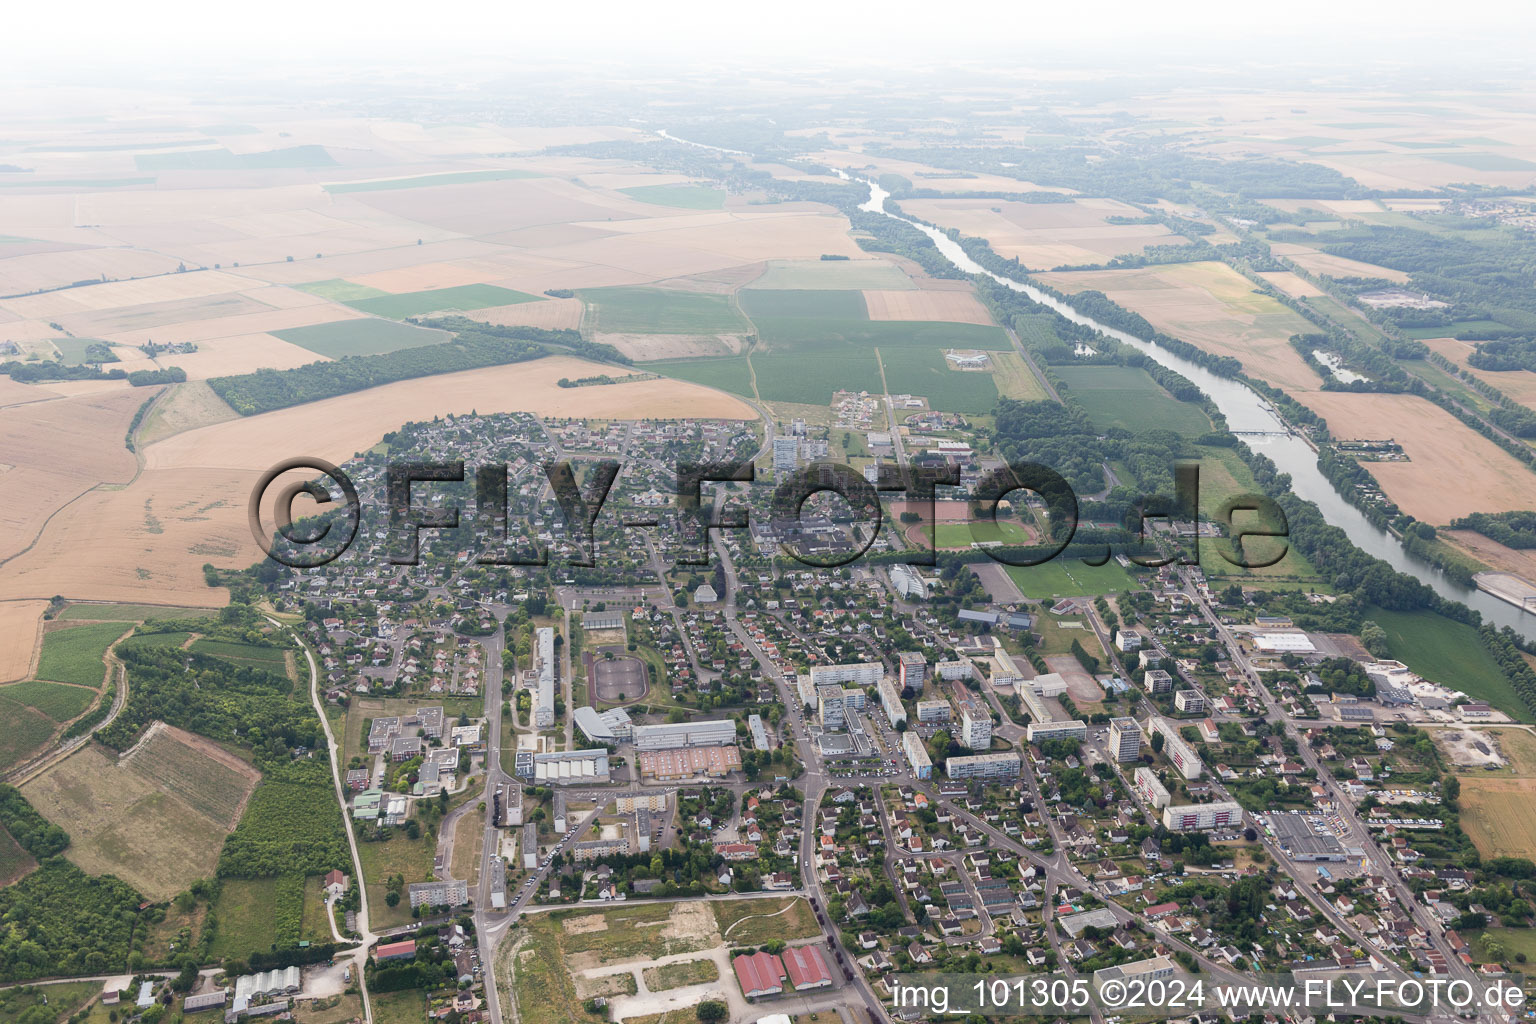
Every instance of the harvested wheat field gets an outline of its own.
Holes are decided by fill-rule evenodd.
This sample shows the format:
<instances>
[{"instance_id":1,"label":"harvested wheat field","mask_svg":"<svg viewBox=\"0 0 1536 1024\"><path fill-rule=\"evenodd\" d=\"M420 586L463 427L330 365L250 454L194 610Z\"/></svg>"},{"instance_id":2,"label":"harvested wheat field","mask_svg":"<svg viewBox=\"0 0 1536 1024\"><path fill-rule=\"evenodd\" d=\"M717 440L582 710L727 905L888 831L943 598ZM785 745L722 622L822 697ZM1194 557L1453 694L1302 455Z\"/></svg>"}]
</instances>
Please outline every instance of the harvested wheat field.
<instances>
[{"instance_id":1,"label":"harvested wheat field","mask_svg":"<svg viewBox=\"0 0 1536 1024\"><path fill-rule=\"evenodd\" d=\"M203 298L246 290L252 286L248 280L220 271L207 270L184 273L173 273L136 280L115 281L38 295L4 300L4 307L21 316L50 319L66 314Z\"/></svg>"},{"instance_id":2,"label":"harvested wheat field","mask_svg":"<svg viewBox=\"0 0 1536 1024\"><path fill-rule=\"evenodd\" d=\"M289 306L197 319L148 330L133 330L111 334L109 340L117 344L142 345L151 340L162 345L189 343L200 344L217 339L242 337L342 320L364 318L366 314L346 306L310 296L311 302L301 306ZM304 293L282 288L266 288L256 294L277 293L300 295Z\"/></svg>"},{"instance_id":3,"label":"harvested wheat field","mask_svg":"<svg viewBox=\"0 0 1536 1024\"><path fill-rule=\"evenodd\" d=\"M986 309L971 291L916 289L895 291L863 291L870 321L908 321L949 322L990 325L995 323Z\"/></svg>"},{"instance_id":4,"label":"harvested wheat field","mask_svg":"<svg viewBox=\"0 0 1536 1024\"><path fill-rule=\"evenodd\" d=\"M1082 199L1069 203L1035 204L993 199L908 199L899 204L905 212L945 228L956 228L963 234L985 238L995 251L1006 258L1016 257L1027 267L1047 269L1059 266L1101 264L1118 255L1141 252L1148 245L1184 242L1161 224L1111 224L1105 219L1112 216L1135 218L1146 216L1138 209L1109 199Z\"/></svg>"},{"instance_id":5,"label":"harvested wheat field","mask_svg":"<svg viewBox=\"0 0 1536 1024\"><path fill-rule=\"evenodd\" d=\"M1338 439L1395 439L1412 461L1363 463L1389 497L1407 513L1437 526L1471 513L1536 509L1536 474L1430 401L1411 395L1314 392L1297 397L1326 420L1331 434Z\"/></svg>"},{"instance_id":6,"label":"harvested wheat field","mask_svg":"<svg viewBox=\"0 0 1536 1024\"><path fill-rule=\"evenodd\" d=\"M1424 344L1433 351L1449 359L1464 370L1468 370L1479 379L1496 388L1511 399L1536 410L1536 373L1528 370L1487 371L1469 367L1467 360L1476 347L1473 343L1461 341L1453 338L1425 339Z\"/></svg>"},{"instance_id":7,"label":"harvested wheat field","mask_svg":"<svg viewBox=\"0 0 1536 1024\"><path fill-rule=\"evenodd\" d=\"M104 275L109 278L116 279L173 273L177 268L179 260L162 254L119 248L90 248L13 256L0 262L0 276L4 279L6 293L25 293L66 286L76 281L97 279ZM17 230L13 221L6 220L8 230Z\"/></svg>"},{"instance_id":8,"label":"harvested wheat field","mask_svg":"<svg viewBox=\"0 0 1536 1024\"><path fill-rule=\"evenodd\" d=\"M1040 275L1040 280L1069 293L1096 288L1121 305L1144 316L1156 329L1195 345L1210 353L1237 358L1248 373L1288 391L1312 391L1322 382L1289 343L1290 336L1314 330L1311 324L1269 296L1255 291L1253 284L1223 263L1201 262L1122 270L1078 272Z\"/></svg>"},{"instance_id":9,"label":"harvested wheat field","mask_svg":"<svg viewBox=\"0 0 1536 1024\"><path fill-rule=\"evenodd\" d=\"M292 455L317 455L339 464L402 423L448 413L526 411L542 415L629 419L695 417L753 420L757 414L741 400L698 385L664 379L577 389L558 388L556 380L611 373L611 368L569 357L551 357L531 362L412 380L319 402L188 430L145 448L146 469L128 487L90 492L52 519L34 547L9 563L0 582L0 601L61 595L77 599L162 603L201 607L223 605L228 595L205 586L200 566L245 567L260 557L246 522L246 505L256 478L272 463Z\"/></svg>"},{"instance_id":10,"label":"harvested wheat field","mask_svg":"<svg viewBox=\"0 0 1536 1024\"><path fill-rule=\"evenodd\" d=\"M1278 272L1260 272L1260 276L1281 292L1294 298L1309 298L1325 295L1323 291L1293 272L1287 271Z\"/></svg>"},{"instance_id":11,"label":"harvested wheat field","mask_svg":"<svg viewBox=\"0 0 1536 1024\"><path fill-rule=\"evenodd\" d=\"M709 335L673 334L596 333L592 336L595 342L610 344L629 357L638 361L723 356L741 353L745 345L745 336L737 334L715 334Z\"/></svg>"},{"instance_id":12,"label":"harvested wheat field","mask_svg":"<svg viewBox=\"0 0 1536 1024\"><path fill-rule=\"evenodd\" d=\"M840 215L808 213L764 213L753 210L666 217L598 224L617 232L611 237L543 250L543 255L637 272L649 280L697 274L770 259L817 259L824 253L860 259L867 255L850 239L847 220Z\"/></svg>"},{"instance_id":13,"label":"harvested wheat field","mask_svg":"<svg viewBox=\"0 0 1536 1024\"><path fill-rule=\"evenodd\" d=\"M1513 574L1528 580L1536 580L1536 553L1526 550L1513 549L1471 530L1442 530L1437 533L1438 538L1459 549L1494 570Z\"/></svg>"},{"instance_id":14,"label":"harvested wheat field","mask_svg":"<svg viewBox=\"0 0 1536 1024\"><path fill-rule=\"evenodd\" d=\"M548 329L575 329L580 327L583 306L578 298L563 299L553 299L480 309L467 314L473 319L503 326L527 326Z\"/></svg>"},{"instance_id":15,"label":"harvested wheat field","mask_svg":"<svg viewBox=\"0 0 1536 1024\"><path fill-rule=\"evenodd\" d=\"M46 600L0 602L0 683L15 681L29 677L34 669L33 662L39 646L42 616L49 604Z\"/></svg>"},{"instance_id":16,"label":"harvested wheat field","mask_svg":"<svg viewBox=\"0 0 1536 1024\"><path fill-rule=\"evenodd\" d=\"M124 447L124 433L138 408L157 393L157 388L120 389L75 397L62 397L0 409L0 490L13 496L26 495L28 500L7 501L0 511L0 559L9 558L31 543L51 514L100 483L124 483L133 477L136 457Z\"/></svg>"},{"instance_id":17,"label":"harvested wheat field","mask_svg":"<svg viewBox=\"0 0 1536 1024\"><path fill-rule=\"evenodd\" d=\"M1326 253L1298 243L1273 243L1271 249L1274 254L1290 260L1313 274L1338 278L1347 277L1380 278L1401 284L1409 281L1410 277L1407 273Z\"/></svg>"},{"instance_id":18,"label":"harvested wheat field","mask_svg":"<svg viewBox=\"0 0 1536 1024\"><path fill-rule=\"evenodd\" d=\"M195 353L161 353L152 364L163 367L178 366L186 372L190 380L202 380L214 377L250 373L260 369L284 370L319 361L329 361L328 357L267 333L257 333L215 339L199 342Z\"/></svg>"}]
</instances>

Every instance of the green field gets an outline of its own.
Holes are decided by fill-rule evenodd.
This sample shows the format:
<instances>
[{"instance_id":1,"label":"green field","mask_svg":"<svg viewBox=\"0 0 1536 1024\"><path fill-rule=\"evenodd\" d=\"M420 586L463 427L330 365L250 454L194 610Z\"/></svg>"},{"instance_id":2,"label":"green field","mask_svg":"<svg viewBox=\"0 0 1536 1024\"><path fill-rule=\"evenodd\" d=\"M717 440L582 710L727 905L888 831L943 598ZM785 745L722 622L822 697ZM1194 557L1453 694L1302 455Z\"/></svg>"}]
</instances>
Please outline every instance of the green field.
<instances>
[{"instance_id":1,"label":"green field","mask_svg":"<svg viewBox=\"0 0 1536 1024\"><path fill-rule=\"evenodd\" d=\"M1388 634L1390 656L1425 678L1465 692L1472 697L1487 701L1517 720L1530 721L1533 715L1513 689L1497 664L1482 646L1476 632L1472 627L1427 611L1401 612L1372 607L1365 611L1363 617L1378 623Z\"/></svg>"},{"instance_id":2,"label":"green field","mask_svg":"<svg viewBox=\"0 0 1536 1024\"><path fill-rule=\"evenodd\" d=\"M191 150L172 152L135 154L134 159L136 168L141 171L177 171L294 169L333 166L337 163L321 145L303 145L281 149L240 154L221 148Z\"/></svg>"},{"instance_id":3,"label":"green field","mask_svg":"<svg viewBox=\"0 0 1536 1024\"><path fill-rule=\"evenodd\" d=\"M752 290L781 289L884 290L911 290L916 287L909 277L895 265L881 259L855 259L851 260L772 260L764 274L751 283Z\"/></svg>"},{"instance_id":4,"label":"green field","mask_svg":"<svg viewBox=\"0 0 1536 1024\"><path fill-rule=\"evenodd\" d=\"M872 351L849 351L826 350L819 352L781 352L756 354L751 358L759 393L764 400L825 406L830 403L835 390L882 392L879 368Z\"/></svg>"},{"instance_id":5,"label":"green field","mask_svg":"<svg viewBox=\"0 0 1536 1024\"><path fill-rule=\"evenodd\" d=\"M596 331L620 333L698 334L747 333L751 328L733 306L728 296L640 287L611 287L581 290L580 297L588 304L591 325Z\"/></svg>"},{"instance_id":6,"label":"green field","mask_svg":"<svg viewBox=\"0 0 1536 1024\"><path fill-rule=\"evenodd\" d=\"M1460 153L1458 154L1426 154L1427 158L1440 162L1479 171L1526 171L1536 169L1536 164L1530 161L1501 154L1487 153Z\"/></svg>"},{"instance_id":7,"label":"green field","mask_svg":"<svg viewBox=\"0 0 1536 1024\"><path fill-rule=\"evenodd\" d=\"M388 928L407 924L412 920L409 900L402 895L400 903L391 909L386 903L386 883L389 876L400 874L407 884L432 880L436 848L435 841L426 837L410 840L397 830L391 839L381 842L364 842L357 845L366 883L372 926Z\"/></svg>"},{"instance_id":8,"label":"green field","mask_svg":"<svg viewBox=\"0 0 1536 1024\"><path fill-rule=\"evenodd\" d=\"M39 680L30 680L0 687L0 695L16 703L32 707L60 724L71 720L84 712L96 698L97 691L86 687Z\"/></svg>"},{"instance_id":9,"label":"green field","mask_svg":"<svg viewBox=\"0 0 1536 1024\"><path fill-rule=\"evenodd\" d=\"M381 294L373 296L342 299L345 305L375 315L399 320L424 314L451 310L462 311L539 301L539 297L489 284L474 284L460 286L396 294Z\"/></svg>"},{"instance_id":10,"label":"green field","mask_svg":"<svg viewBox=\"0 0 1536 1024\"><path fill-rule=\"evenodd\" d=\"M57 618L64 620L93 620L131 622L170 618L206 618L215 614L216 609L124 604L94 604L82 603L69 605Z\"/></svg>"},{"instance_id":11,"label":"green field","mask_svg":"<svg viewBox=\"0 0 1536 1024\"><path fill-rule=\"evenodd\" d=\"M973 542L987 542L995 539L1007 544L1028 544L1031 538L1028 532L1018 523L1000 518L995 524L978 522L974 525L963 523L937 523L937 547L945 549L968 548ZM922 532L931 539L935 527L925 526Z\"/></svg>"},{"instance_id":12,"label":"green field","mask_svg":"<svg viewBox=\"0 0 1536 1024\"><path fill-rule=\"evenodd\" d=\"M369 286L357 284L340 278L331 279L294 285L299 290L334 301L345 303L353 300L384 297L392 294Z\"/></svg>"},{"instance_id":13,"label":"green field","mask_svg":"<svg viewBox=\"0 0 1536 1024\"><path fill-rule=\"evenodd\" d=\"M1112 559L1101 566L1089 566L1074 558L1058 558L1040 565L1030 566L1006 566L1005 571L1026 597L1039 599L1049 597L1091 596L1118 593L1132 587L1135 583L1125 569Z\"/></svg>"},{"instance_id":14,"label":"green field","mask_svg":"<svg viewBox=\"0 0 1536 1024\"><path fill-rule=\"evenodd\" d=\"M261 879L226 879L222 881L220 895L213 908L218 923L210 948L211 958L242 958L254 951L268 951L278 940L276 917L273 912L278 900L278 889L282 882L277 878Z\"/></svg>"},{"instance_id":15,"label":"green field","mask_svg":"<svg viewBox=\"0 0 1536 1024\"><path fill-rule=\"evenodd\" d=\"M738 295L738 301L743 312L750 317L813 317L823 319L868 321L867 305L861 291L848 290L778 289L754 289L743 289Z\"/></svg>"},{"instance_id":16,"label":"green field","mask_svg":"<svg viewBox=\"0 0 1536 1024\"><path fill-rule=\"evenodd\" d=\"M23 1021L34 1024L40 1021L55 1021L69 1017L102 991L101 981L86 981L46 985L23 986L19 988L0 991L0 1024L18 1024Z\"/></svg>"},{"instance_id":17,"label":"green field","mask_svg":"<svg viewBox=\"0 0 1536 1024\"><path fill-rule=\"evenodd\" d=\"M490 181L536 178L545 176L537 172L512 169L442 173L395 179L326 184L321 187L328 193L337 194L408 189L446 185L469 184Z\"/></svg>"},{"instance_id":18,"label":"green field","mask_svg":"<svg viewBox=\"0 0 1536 1024\"><path fill-rule=\"evenodd\" d=\"M710 359L668 360L645 363L645 369L681 380L689 381L752 398L751 372L745 355Z\"/></svg>"},{"instance_id":19,"label":"green field","mask_svg":"<svg viewBox=\"0 0 1536 1024\"><path fill-rule=\"evenodd\" d=\"M57 725L50 719L34 709L11 701L0 695L0 720L4 721L5 727L0 733L0 771L6 770L36 754L51 738Z\"/></svg>"},{"instance_id":20,"label":"green field","mask_svg":"<svg viewBox=\"0 0 1536 1024\"><path fill-rule=\"evenodd\" d=\"M96 338L62 337L50 339L52 343L59 351L61 361L67 364L76 365L84 364L87 360L87 347L96 344L102 344Z\"/></svg>"},{"instance_id":21,"label":"green field","mask_svg":"<svg viewBox=\"0 0 1536 1024\"><path fill-rule=\"evenodd\" d=\"M374 1024L419 1024L426 1019L426 996L424 991L416 989L402 991L371 994L370 999L374 1015Z\"/></svg>"},{"instance_id":22,"label":"green field","mask_svg":"<svg viewBox=\"0 0 1536 1024\"><path fill-rule=\"evenodd\" d=\"M1174 398L1142 369L1109 365L1066 365L1053 368L1057 377L1070 389L1070 393L1097 428L1103 430L1115 427L1133 431L1165 429L1188 435L1199 435L1211 430L1210 420L1197 406Z\"/></svg>"},{"instance_id":23,"label":"green field","mask_svg":"<svg viewBox=\"0 0 1536 1024\"><path fill-rule=\"evenodd\" d=\"M127 631L126 625L114 623L97 623L49 631L45 633L36 678L71 683L97 688L102 686L106 671L103 660L107 648Z\"/></svg>"},{"instance_id":24,"label":"green field","mask_svg":"<svg viewBox=\"0 0 1536 1024\"><path fill-rule=\"evenodd\" d=\"M940 411L971 414L988 413L996 407L999 396L995 380L990 372L960 371L952 368L941 350L899 349L889 350L882 348L879 353L889 393L919 395L927 398L930 407Z\"/></svg>"},{"instance_id":25,"label":"green field","mask_svg":"<svg viewBox=\"0 0 1536 1024\"><path fill-rule=\"evenodd\" d=\"M1478 319L1475 320L1456 321L1447 326L1402 329L1402 334L1406 337L1418 340L1443 337L1452 337L1464 331L1497 331L1508 330L1509 326L1498 321L1489 319Z\"/></svg>"},{"instance_id":26,"label":"green field","mask_svg":"<svg viewBox=\"0 0 1536 1024\"><path fill-rule=\"evenodd\" d=\"M346 356L378 354L441 343L449 337L449 333L376 318L361 318L279 330L270 332L275 336L323 356L338 358Z\"/></svg>"},{"instance_id":27,"label":"green field","mask_svg":"<svg viewBox=\"0 0 1536 1024\"><path fill-rule=\"evenodd\" d=\"M1001 351L1011 350L1011 344L1001 328L989 326L939 322L872 321L849 318L819 318L813 314L805 316L753 316L762 341L774 351L820 352L826 349L864 351L877 347L884 353L897 348L927 349L940 353L950 348Z\"/></svg>"},{"instance_id":28,"label":"green field","mask_svg":"<svg viewBox=\"0 0 1536 1024\"><path fill-rule=\"evenodd\" d=\"M191 649L197 653L220 658L244 666L261 668L278 675L286 675L285 649L224 641L200 639L193 642Z\"/></svg>"},{"instance_id":29,"label":"green field","mask_svg":"<svg viewBox=\"0 0 1536 1024\"><path fill-rule=\"evenodd\" d=\"M641 202L670 207L699 210L714 210L723 208L727 193L723 190L705 185L671 184L628 187L617 190Z\"/></svg>"}]
</instances>

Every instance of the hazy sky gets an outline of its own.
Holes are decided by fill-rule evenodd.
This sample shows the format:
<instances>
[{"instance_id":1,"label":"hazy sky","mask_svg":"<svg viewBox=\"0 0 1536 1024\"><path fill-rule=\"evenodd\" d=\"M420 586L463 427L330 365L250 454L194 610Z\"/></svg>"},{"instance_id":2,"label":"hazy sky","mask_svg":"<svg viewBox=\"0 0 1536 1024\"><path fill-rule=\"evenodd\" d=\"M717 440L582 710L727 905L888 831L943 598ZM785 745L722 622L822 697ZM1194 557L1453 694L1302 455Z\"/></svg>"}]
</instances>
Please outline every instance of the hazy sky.
<instances>
[{"instance_id":1,"label":"hazy sky","mask_svg":"<svg viewBox=\"0 0 1536 1024\"><path fill-rule=\"evenodd\" d=\"M968 54L1036 60L1104 57L1109 52L1172 60L1198 56L1240 68L1248 61L1287 55L1325 63L1338 53L1369 62L1428 59L1459 60L1478 46L1527 53L1536 28L1536 4L1468 0L1453 5L1425 0L1287 0L1283 3L1224 0L1080 0L934 3L790 0L753 4L715 0L531 3L527 0L343 0L273 0L249 5L180 0L132 4L116 0L14 3L7 13L8 52L34 67L66 73L72 68L137 67L161 73L176 68L257 68L319 57L349 62L403 59L417 64L480 53L517 61L586 57L794 63L798 60L949 59Z\"/></svg>"}]
</instances>

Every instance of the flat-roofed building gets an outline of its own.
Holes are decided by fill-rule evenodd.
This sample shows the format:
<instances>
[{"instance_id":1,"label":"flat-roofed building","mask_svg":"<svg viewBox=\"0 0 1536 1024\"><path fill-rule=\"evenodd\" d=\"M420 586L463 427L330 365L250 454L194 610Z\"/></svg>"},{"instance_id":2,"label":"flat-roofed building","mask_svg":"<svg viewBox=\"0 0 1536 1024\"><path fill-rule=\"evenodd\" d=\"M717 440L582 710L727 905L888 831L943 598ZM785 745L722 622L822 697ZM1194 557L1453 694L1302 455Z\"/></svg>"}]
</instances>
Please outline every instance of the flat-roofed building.
<instances>
[{"instance_id":1,"label":"flat-roofed building","mask_svg":"<svg viewBox=\"0 0 1536 1024\"><path fill-rule=\"evenodd\" d=\"M534 755L534 778L541 783L563 784L578 782L607 782L610 772L608 753L605 747L579 750L542 753Z\"/></svg>"},{"instance_id":2,"label":"flat-roofed building","mask_svg":"<svg viewBox=\"0 0 1536 1024\"><path fill-rule=\"evenodd\" d=\"M1176 708L1179 712L1187 714L1203 714L1206 709L1206 703L1204 695L1201 691L1194 689L1181 689L1175 693L1174 702Z\"/></svg>"},{"instance_id":3,"label":"flat-roofed building","mask_svg":"<svg viewBox=\"0 0 1536 1024\"><path fill-rule=\"evenodd\" d=\"M732 719L698 720L673 723L633 726L633 742L637 751L678 749L682 748L714 746L734 743L736 738L736 723Z\"/></svg>"},{"instance_id":4,"label":"flat-roofed building","mask_svg":"<svg viewBox=\"0 0 1536 1024\"><path fill-rule=\"evenodd\" d=\"M408 886L410 904L413 908L422 907L458 907L469 903L467 884L464 880L444 880L415 883Z\"/></svg>"},{"instance_id":5,"label":"flat-roofed building","mask_svg":"<svg viewBox=\"0 0 1536 1024\"><path fill-rule=\"evenodd\" d=\"M947 699L918 700L916 707L918 721L923 723L942 724L952 721L953 717L953 709Z\"/></svg>"},{"instance_id":6,"label":"flat-roofed building","mask_svg":"<svg viewBox=\"0 0 1536 1024\"><path fill-rule=\"evenodd\" d=\"M1162 821L1165 828L1178 832L1206 830L1241 825L1243 814L1241 804L1230 801L1205 804L1169 805L1163 809Z\"/></svg>"},{"instance_id":7,"label":"flat-roofed building","mask_svg":"<svg viewBox=\"0 0 1536 1024\"><path fill-rule=\"evenodd\" d=\"M1169 792L1151 769L1145 766L1139 766L1133 774L1133 785L1137 792L1155 809L1160 809L1168 806L1171 798Z\"/></svg>"},{"instance_id":8,"label":"flat-roofed building","mask_svg":"<svg viewBox=\"0 0 1536 1024\"><path fill-rule=\"evenodd\" d=\"M897 728L899 723L905 723L907 719L906 711L897 685L890 677L882 677L877 689L885 714L892 728Z\"/></svg>"},{"instance_id":9,"label":"flat-roofed building","mask_svg":"<svg viewBox=\"0 0 1536 1024\"><path fill-rule=\"evenodd\" d=\"M1026 728L1026 739L1031 743L1049 740L1064 739L1084 740L1087 736L1087 724L1079 719L1059 721L1031 722Z\"/></svg>"},{"instance_id":10,"label":"flat-roofed building","mask_svg":"<svg viewBox=\"0 0 1536 1024\"><path fill-rule=\"evenodd\" d=\"M1142 733L1139 725L1133 717L1117 717L1111 719L1108 732L1109 752L1118 763L1134 762L1140 756L1142 741Z\"/></svg>"},{"instance_id":11,"label":"flat-roofed building","mask_svg":"<svg viewBox=\"0 0 1536 1024\"><path fill-rule=\"evenodd\" d=\"M990 712L977 701L967 700L961 703L961 727L957 738L961 744L971 750L983 751L990 748L993 724Z\"/></svg>"},{"instance_id":12,"label":"flat-roofed building","mask_svg":"<svg viewBox=\"0 0 1536 1024\"><path fill-rule=\"evenodd\" d=\"M633 737L633 723L624 708L614 708L600 712L590 706L583 706L575 709L573 719L576 727L592 742L607 743L620 743L630 741Z\"/></svg>"},{"instance_id":13,"label":"flat-roofed building","mask_svg":"<svg viewBox=\"0 0 1536 1024\"><path fill-rule=\"evenodd\" d=\"M972 678L974 671L973 665L969 660L959 659L939 662L935 665L935 672L939 678L948 681L955 681Z\"/></svg>"},{"instance_id":14,"label":"flat-roofed building","mask_svg":"<svg viewBox=\"0 0 1536 1024\"><path fill-rule=\"evenodd\" d=\"M538 866L538 848L537 823L529 822L523 827L522 842L522 848L523 866L525 870L535 870Z\"/></svg>"},{"instance_id":15,"label":"flat-roofed building","mask_svg":"<svg viewBox=\"0 0 1536 1024\"><path fill-rule=\"evenodd\" d=\"M1140 960L1098 969L1093 974L1095 986L1100 987L1110 980L1121 981L1134 979L1143 981L1162 980L1172 977L1175 972L1175 966L1171 959L1163 954Z\"/></svg>"},{"instance_id":16,"label":"flat-roofed building","mask_svg":"<svg viewBox=\"0 0 1536 1024\"><path fill-rule=\"evenodd\" d=\"M836 685L841 686L851 684L862 686L875 685L884 675L883 663L876 661L872 662L812 666L809 671L811 684L815 689L825 685Z\"/></svg>"},{"instance_id":17,"label":"flat-roofed building","mask_svg":"<svg viewBox=\"0 0 1536 1024\"><path fill-rule=\"evenodd\" d=\"M914 776L919 779L929 779L932 774L932 767L931 760L918 734L908 730L902 737L902 746Z\"/></svg>"},{"instance_id":18,"label":"flat-roofed building","mask_svg":"<svg viewBox=\"0 0 1536 1024\"><path fill-rule=\"evenodd\" d=\"M750 714L748 720L748 729L755 748L761 752L766 752L770 749L768 736L761 714Z\"/></svg>"},{"instance_id":19,"label":"flat-roofed building","mask_svg":"<svg viewBox=\"0 0 1536 1024\"><path fill-rule=\"evenodd\" d=\"M1165 670L1159 669L1148 669L1144 675L1144 686L1148 693L1155 694L1171 692L1173 688L1173 680L1171 674Z\"/></svg>"},{"instance_id":20,"label":"flat-roofed building","mask_svg":"<svg viewBox=\"0 0 1536 1024\"><path fill-rule=\"evenodd\" d=\"M534 659L534 724L536 728L551 728L555 723L555 675L554 630L550 627L540 627L535 630Z\"/></svg>"},{"instance_id":21,"label":"flat-roofed building","mask_svg":"<svg viewBox=\"0 0 1536 1024\"><path fill-rule=\"evenodd\" d=\"M926 671L926 658L919 652L902 652L899 656L898 683L905 693L916 694L922 692Z\"/></svg>"},{"instance_id":22,"label":"flat-roofed building","mask_svg":"<svg viewBox=\"0 0 1536 1024\"><path fill-rule=\"evenodd\" d=\"M1160 717L1154 717L1151 723L1154 730L1161 733L1164 738L1163 754L1180 772L1184 779L1191 780L1201 777L1204 769L1203 763L1198 756L1181 737L1176 723Z\"/></svg>"},{"instance_id":23,"label":"flat-roofed building","mask_svg":"<svg viewBox=\"0 0 1536 1024\"><path fill-rule=\"evenodd\" d=\"M1022 762L1016 752L1000 752L948 758L945 764L946 775L952 779L978 778L987 779L1010 779L1019 777Z\"/></svg>"},{"instance_id":24,"label":"flat-roofed building","mask_svg":"<svg viewBox=\"0 0 1536 1024\"><path fill-rule=\"evenodd\" d=\"M817 707L818 719L823 729L840 730L846 727L846 714L845 691L840 685L828 685L817 686Z\"/></svg>"},{"instance_id":25,"label":"flat-roofed building","mask_svg":"<svg viewBox=\"0 0 1536 1024\"><path fill-rule=\"evenodd\" d=\"M700 777L719 778L741 769L742 764L738 748L733 745L636 752L636 757L641 777L659 780L673 780Z\"/></svg>"}]
</instances>

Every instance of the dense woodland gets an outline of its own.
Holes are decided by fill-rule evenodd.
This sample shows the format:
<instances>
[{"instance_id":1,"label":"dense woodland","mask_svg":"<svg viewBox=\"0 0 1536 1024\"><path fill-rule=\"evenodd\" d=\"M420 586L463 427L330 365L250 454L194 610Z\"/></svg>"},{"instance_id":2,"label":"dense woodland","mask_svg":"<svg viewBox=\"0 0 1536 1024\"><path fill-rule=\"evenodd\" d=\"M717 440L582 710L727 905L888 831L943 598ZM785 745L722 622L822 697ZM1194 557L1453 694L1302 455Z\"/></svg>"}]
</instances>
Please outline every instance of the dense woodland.
<instances>
[{"instance_id":1,"label":"dense woodland","mask_svg":"<svg viewBox=\"0 0 1536 1024\"><path fill-rule=\"evenodd\" d=\"M255 667L235 665L228 660L172 647L120 645L116 654L126 665L130 681L129 696L118 718L96 735L99 742L117 751L129 749L149 723L158 720L219 740L237 742L253 749L257 766L265 769L287 762L291 747L323 748L322 730L310 704L294 694L292 681Z\"/></svg>"},{"instance_id":2,"label":"dense woodland","mask_svg":"<svg viewBox=\"0 0 1536 1024\"><path fill-rule=\"evenodd\" d=\"M61 853L70 844L70 836L66 830L50 822L35 810L18 789L7 785L0 785L0 825L34 858L41 861Z\"/></svg>"},{"instance_id":3,"label":"dense woodland","mask_svg":"<svg viewBox=\"0 0 1536 1024\"><path fill-rule=\"evenodd\" d=\"M548 332L534 328L510 328L523 336L518 340L466 332L447 342L376 355L350 356L327 362L317 362L286 370L262 369L249 374L211 378L206 383L240 415L253 415L409 379L533 360L550 353L540 342L542 334L566 335L576 332Z\"/></svg>"}]
</instances>

